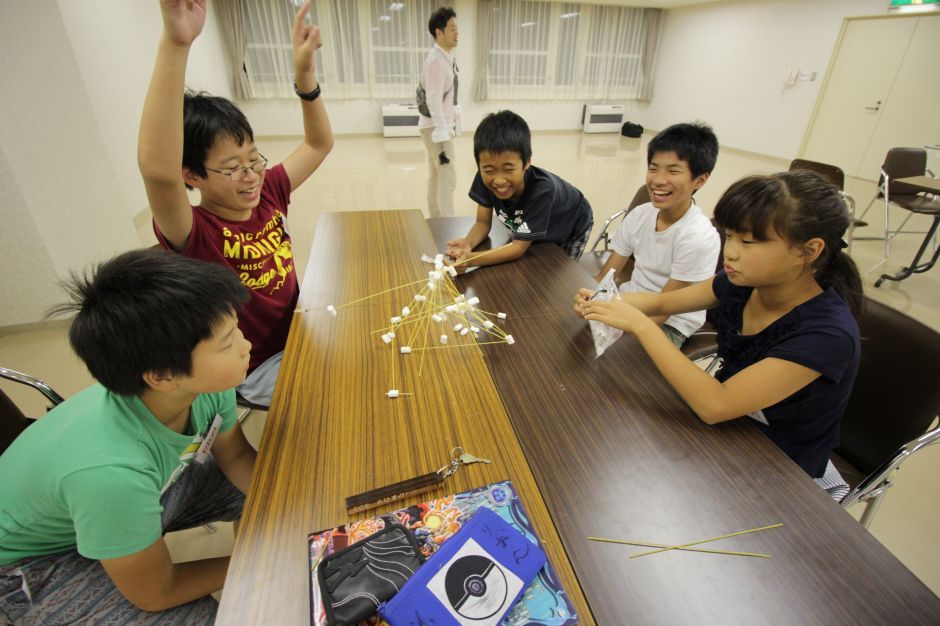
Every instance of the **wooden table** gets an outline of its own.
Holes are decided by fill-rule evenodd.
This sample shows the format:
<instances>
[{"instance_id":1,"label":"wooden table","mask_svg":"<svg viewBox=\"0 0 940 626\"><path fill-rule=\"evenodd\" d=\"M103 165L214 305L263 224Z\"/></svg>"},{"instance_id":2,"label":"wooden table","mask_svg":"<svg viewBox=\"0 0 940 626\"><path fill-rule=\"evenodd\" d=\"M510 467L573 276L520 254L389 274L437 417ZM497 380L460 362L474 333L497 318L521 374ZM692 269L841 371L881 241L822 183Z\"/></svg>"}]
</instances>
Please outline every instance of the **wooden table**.
<instances>
[{"instance_id":1,"label":"wooden table","mask_svg":"<svg viewBox=\"0 0 940 626\"><path fill-rule=\"evenodd\" d=\"M295 625L310 623L307 534L347 522L344 497L433 471L446 464L455 445L494 462L463 467L438 490L358 515L365 517L502 480L512 480L565 588L587 625L594 622L478 347L428 351L421 368L418 352L404 358L370 331L384 328L422 286L415 285L339 309L335 318L324 310L330 303L338 307L394 286L427 281L429 266L419 260L422 253L433 254L437 247L420 211L329 213L320 217L298 306L309 311L295 314L277 387L268 416L219 613L218 623ZM391 400L383 395L390 387L415 394Z\"/></svg>"},{"instance_id":2,"label":"wooden table","mask_svg":"<svg viewBox=\"0 0 940 626\"><path fill-rule=\"evenodd\" d=\"M447 448L456 443L495 460L493 466L464 468L444 491L453 492L508 477L515 481L570 595L587 623L614 624L787 623L935 623L940 607L937 597L745 419L710 427L698 420L664 381L636 342L626 336L595 361L588 327L570 311L574 291L591 278L552 244L533 245L522 260L459 277L459 289L510 315L504 326L517 339L514 346L481 346L482 360L469 349L449 356L445 368L474 374L473 383L445 376L412 401L382 399L388 368L375 345L360 346L357 340L401 306L401 298L377 299L331 318L319 309L296 317L281 377L267 424L221 606L219 623L301 624L308 618L305 533L345 521L342 496L436 468ZM337 305L386 286L402 284L427 270L416 258L437 249L417 212L328 214L321 218L301 296L302 307ZM639 549L586 541L589 534L664 543L686 542L778 522L784 527L713 544L713 548L769 553L771 560L679 552L629 559ZM468 220L431 221L437 242L466 232Z\"/></svg>"}]
</instances>

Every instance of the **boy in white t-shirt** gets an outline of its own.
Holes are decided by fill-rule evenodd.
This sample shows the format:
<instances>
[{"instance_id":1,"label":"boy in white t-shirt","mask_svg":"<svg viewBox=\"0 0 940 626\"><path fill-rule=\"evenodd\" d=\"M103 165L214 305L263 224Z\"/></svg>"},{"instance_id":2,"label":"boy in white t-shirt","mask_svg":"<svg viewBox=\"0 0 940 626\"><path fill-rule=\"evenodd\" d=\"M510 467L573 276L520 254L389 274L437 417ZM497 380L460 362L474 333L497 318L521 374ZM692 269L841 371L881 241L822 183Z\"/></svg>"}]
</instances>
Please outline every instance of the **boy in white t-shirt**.
<instances>
[{"instance_id":1,"label":"boy in white t-shirt","mask_svg":"<svg viewBox=\"0 0 940 626\"><path fill-rule=\"evenodd\" d=\"M610 257L595 279L600 282L611 268L619 272L633 255L635 261L630 280L619 286L621 291L668 292L714 276L720 251L720 238L715 228L694 202L692 194L706 183L717 159L718 142L712 128L701 122L692 124L676 124L658 133L649 144L646 183L652 201L637 207L626 215L613 237ZM705 311L655 318L666 334L679 348L705 322Z\"/></svg>"}]
</instances>

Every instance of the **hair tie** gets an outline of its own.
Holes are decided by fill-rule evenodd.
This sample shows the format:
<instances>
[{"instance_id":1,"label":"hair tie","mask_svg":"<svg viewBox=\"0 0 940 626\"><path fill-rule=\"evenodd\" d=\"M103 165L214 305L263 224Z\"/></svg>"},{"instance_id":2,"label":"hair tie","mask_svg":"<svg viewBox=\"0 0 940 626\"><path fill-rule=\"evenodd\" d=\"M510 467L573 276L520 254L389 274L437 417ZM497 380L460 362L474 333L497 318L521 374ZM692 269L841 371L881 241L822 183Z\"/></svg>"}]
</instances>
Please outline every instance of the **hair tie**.
<instances>
[{"instance_id":1,"label":"hair tie","mask_svg":"<svg viewBox=\"0 0 940 626\"><path fill-rule=\"evenodd\" d=\"M839 239L840 248L843 249L847 248L849 244L842 238Z\"/></svg>"}]
</instances>

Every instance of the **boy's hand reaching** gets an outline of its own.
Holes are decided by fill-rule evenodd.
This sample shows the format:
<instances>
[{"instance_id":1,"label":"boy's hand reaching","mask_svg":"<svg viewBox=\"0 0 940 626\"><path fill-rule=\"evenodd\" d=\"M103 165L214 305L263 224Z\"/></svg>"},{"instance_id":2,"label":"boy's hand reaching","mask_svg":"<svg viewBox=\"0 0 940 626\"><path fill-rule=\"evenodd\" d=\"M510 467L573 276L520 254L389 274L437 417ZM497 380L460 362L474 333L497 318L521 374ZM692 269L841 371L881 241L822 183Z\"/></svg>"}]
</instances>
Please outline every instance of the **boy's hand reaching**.
<instances>
[{"instance_id":1,"label":"boy's hand reaching","mask_svg":"<svg viewBox=\"0 0 940 626\"><path fill-rule=\"evenodd\" d=\"M472 247L467 238L458 238L446 241L447 248L446 255L454 259L455 262L460 261L468 257L472 251Z\"/></svg>"},{"instance_id":2,"label":"boy's hand reaching","mask_svg":"<svg viewBox=\"0 0 940 626\"><path fill-rule=\"evenodd\" d=\"M204 25L206 16L206 0L161 0L161 9L164 27L164 35L173 45L187 47L198 37Z\"/></svg>"},{"instance_id":3,"label":"boy's hand reaching","mask_svg":"<svg viewBox=\"0 0 940 626\"><path fill-rule=\"evenodd\" d=\"M315 53L322 45L320 29L317 25L304 24L304 20L309 11L310 5L310 0L308 0L298 11L295 17L293 28L292 41L294 66L299 88L305 91L314 89L313 84L308 87L300 84L300 80L306 76L315 77Z\"/></svg>"}]
</instances>

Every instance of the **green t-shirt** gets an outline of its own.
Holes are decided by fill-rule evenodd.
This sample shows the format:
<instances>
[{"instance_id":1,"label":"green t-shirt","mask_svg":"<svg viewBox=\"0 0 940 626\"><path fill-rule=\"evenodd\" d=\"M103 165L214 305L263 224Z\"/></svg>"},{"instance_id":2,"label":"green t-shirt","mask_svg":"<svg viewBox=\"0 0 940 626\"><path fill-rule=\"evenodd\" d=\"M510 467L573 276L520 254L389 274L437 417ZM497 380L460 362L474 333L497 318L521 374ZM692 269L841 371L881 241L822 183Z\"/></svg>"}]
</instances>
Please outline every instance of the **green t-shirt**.
<instances>
[{"instance_id":1,"label":"green t-shirt","mask_svg":"<svg viewBox=\"0 0 940 626\"><path fill-rule=\"evenodd\" d=\"M189 434L179 434L159 422L138 397L116 395L95 384L64 402L23 432L0 458L0 564L11 564L23 558L74 549L87 558L98 560L127 556L149 547L162 536L160 496L190 462L217 414L223 418L219 432L226 432L236 423L235 394L231 391L199 395L191 407Z\"/></svg>"}]
</instances>

